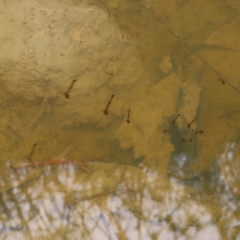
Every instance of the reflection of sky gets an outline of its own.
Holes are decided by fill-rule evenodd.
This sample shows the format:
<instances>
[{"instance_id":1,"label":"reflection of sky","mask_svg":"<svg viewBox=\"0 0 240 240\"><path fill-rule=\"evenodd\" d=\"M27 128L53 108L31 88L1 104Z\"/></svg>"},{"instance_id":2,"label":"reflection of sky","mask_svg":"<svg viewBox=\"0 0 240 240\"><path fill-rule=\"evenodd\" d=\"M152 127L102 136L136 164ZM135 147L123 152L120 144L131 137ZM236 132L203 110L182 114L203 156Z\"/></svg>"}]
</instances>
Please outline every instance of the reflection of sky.
<instances>
[{"instance_id":1,"label":"reflection of sky","mask_svg":"<svg viewBox=\"0 0 240 240\"><path fill-rule=\"evenodd\" d=\"M75 181L81 172L76 172L72 166L62 166L53 171L52 175L57 173L56 178L49 178L51 172L54 168L47 167L41 175L35 179L9 190L4 193L7 202L1 202L1 210L0 217L5 221L1 221L2 236L8 239L16 239L16 237L20 237L25 240L27 236L38 238L53 236L56 240L58 236L75 239L150 239L154 236L158 239L220 239L219 226L216 217L215 212L211 210L211 206L203 202L199 201L199 196L190 192L183 186L173 183L169 189L164 189L164 185L158 185L159 177L155 174L151 174L145 169L145 178L142 183L136 184L136 181L130 182L131 176L129 172L126 173L128 183L122 179L121 183L116 185L117 190L104 195L105 189L104 175L100 174L97 182L91 183L91 179L87 177L81 182ZM75 197L68 198L73 192ZM8 211L2 211L5 207ZM21 175L23 171L17 173ZM96 194L103 193L101 196ZM67 198L68 204L65 205ZM128 186L132 186L130 190Z\"/></svg>"}]
</instances>

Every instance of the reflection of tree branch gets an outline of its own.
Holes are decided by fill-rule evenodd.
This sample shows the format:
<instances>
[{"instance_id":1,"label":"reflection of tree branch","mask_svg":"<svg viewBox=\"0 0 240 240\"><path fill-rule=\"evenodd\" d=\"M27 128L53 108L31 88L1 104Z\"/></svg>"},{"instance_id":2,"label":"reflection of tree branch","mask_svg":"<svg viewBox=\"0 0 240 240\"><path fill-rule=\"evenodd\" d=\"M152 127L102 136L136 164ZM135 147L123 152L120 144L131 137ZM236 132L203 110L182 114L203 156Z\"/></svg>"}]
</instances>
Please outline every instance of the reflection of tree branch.
<instances>
[{"instance_id":1,"label":"reflection of tree branch","mask_svg":"<svg viewBox=\"0 0 240 240\"><path fill-rule=\"evenodd\" d=\"M109 191L101 192L96 194L90 195L92 196L88 196L81 198L79 198L75 200L71 201L67 201L65 202L65 206L70 206L82 201L91 200L95 198L106 196L111 194L115 192L117 190L111 190Z\"/></svg>"},{"instance_id":2,"label":"reflection of tree branch","mask_svg":"<svg viewBox=\"0 0 240 240\"><path fill-rule=\"evenodd\" d=\"M103 197L117 192L119 191L124 192L137 193L141 193L139 194L144 195L144 194L142 190L134 189L116 189L112 190L100 192L89 196L82 197L72 201L66 201L65 204L66 206L70 206L82 201L91 200L97 198ZM150 192L149 193L153 200L157 200L158 201L162 200L162 197L156 195Z\"/></svg>"},{"instance_id":3,"label":"reflection of tree branch","mask_svg":"<svg viewBox=\"0 0 240 240\"><path fill-rule=\"evenodd\" d=\"M162 234L170 227L172 223L172 219L170 219L170 220L166 226L160 231L159 236L160 238Z\"/></svg>"},{"instance_id":4,"label":"reflection of tree branch","mask_svg":"<svg viewBox=\"0 0 240 240\"><path fill-rule=\"evenodd\" d=\"M111 227L109 223L110 222L107 222L106 218L103 213L101 213L99 219L98 217L98 222L96 222L96 229L97 227L101 229L104 234L105 232L105 236L106 235L108 239L111 239L111 235L110 231ZM102 225L101 222L102 220L105 226L105 229ZM101 210L100 208L99 210Z\"/></svg>"},{"instance_id":5,"label":"reflection of tree branch","mask_svg":"<svg viewBox=\"0 0 240 240\"><path fill-rule=\"evenodd\" d=\"M14 178L6 180L1 182L0 187L0 193L3 192L5 192L12 189L16 187L19 187L27 182L31 180L36 179L41 175L42 171L42 169L38 169L34 171L24 176L23 176L19 173L18 175L14 175ZM17 169L13 168L14 171ZM11 177L11 174L10 175Z\"/></svg>"},{"instance_id":6,"label":"reflection of tree branch","mask_svg":"<svg viewBox=\"0 0 240 240\"><path fill-rule=\"evenodd\" d=\"M66 160L58 159L52 159L50 160L38 162L32 162L24 163L14 167L16 169L21 169L31 167L41 166L50 165L72 165L80 168L84 170L89 173L88 166L87 164L81 161Z\"/></svg>"},{"instance_id":7,"label":"reflection of tree branch","mask_svg":"<svg viewBox=\"0 0 240 240\"><path fill-rule=\"evenodd\" d=\"M111 222L112 223L115 225L118 231L118 233L117 234L119 239L123 240L127 240L129 238L127 238L125 233L120 224L118 220L117 222L117 220L105 205L102 206L102 207L109 218L109 219Z\"/></svg>"}]
</instances>

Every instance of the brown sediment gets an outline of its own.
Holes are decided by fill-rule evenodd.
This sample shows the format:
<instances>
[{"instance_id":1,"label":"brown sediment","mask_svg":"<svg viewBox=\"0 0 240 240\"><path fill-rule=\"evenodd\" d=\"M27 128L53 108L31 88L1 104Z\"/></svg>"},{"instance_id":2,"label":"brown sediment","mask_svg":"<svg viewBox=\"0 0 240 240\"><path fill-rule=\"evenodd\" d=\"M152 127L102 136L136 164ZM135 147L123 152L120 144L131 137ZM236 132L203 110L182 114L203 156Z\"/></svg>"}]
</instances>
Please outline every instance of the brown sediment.
<instances>
[{"instance_id":1,"label":"brown sediment","mask_svg":"<svg viewBox=\"0 0 240 240\"><path fill-rule=\"evenodd\" d=\"M72 165L83 169L88 172L88 165L85 163L81 161L69 160L56 159L53 159L44 161L36 162L29 162L18 165L20 166L13 167L16 169L21 169L31 167L41 166L50 165Z\"/></svg>"}]
</instances>

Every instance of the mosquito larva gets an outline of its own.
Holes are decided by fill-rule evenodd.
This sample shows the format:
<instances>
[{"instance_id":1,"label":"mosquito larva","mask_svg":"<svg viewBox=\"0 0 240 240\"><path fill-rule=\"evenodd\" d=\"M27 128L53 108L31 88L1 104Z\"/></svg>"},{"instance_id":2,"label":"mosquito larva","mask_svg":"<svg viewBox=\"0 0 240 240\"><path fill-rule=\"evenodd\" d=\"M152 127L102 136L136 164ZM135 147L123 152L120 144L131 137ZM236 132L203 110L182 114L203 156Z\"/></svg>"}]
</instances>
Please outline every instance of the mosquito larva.
<instances>
[{"instance_id":1,"label":"mosquito larva","mask_svg":"<svg viewBox=\"0 0 240 240\"><path fill-rule=\"evenodd\" d=\"M217 81L221 81L223 85L224 83L225 85L225 81L219 78Z\"/></svg>"},{"instance_id":2,"label":"mosquito larva","mask_svg":"<svg viewBox=\"0 0 240 240\"><path fill-rule=\"evenodd\" d=\"M103 71L106 73L112 76L113 76L113 74L106 71Z\"/></svg>"},{"instance_id":3,"label":"mosquito larva","mask_svg":"<svg viewBox=\"0 0 240 240\"><path fill-rule=\"evenodd\" d=\"M73 80L66 93L65 92L65 97L68 98L69 98L69 92L72 88L74 84L77 80Z\"/></svg>"},{"instance_id":4,"label":"mosquito larva","mask_svg":"<svg viewBox=\"0 0 240 240\"><path fill-rule=\"evenodd\" d=\"M192 131L190 141L191 142L192 142L193 134L193 129Z\"/></svg>"},{"instance_id":5,"label":"mosquito larva","mask_svg":"<svg viewBox=\"0 0 240 240\"><path fill-rule=\"evenodd\" d=\"M33 154L35 148L38 144L39 143L34 143L28 158L29 162L31 162L31 158Z\"/></svg>"},{"instance_id":6,"label":"mosquito larva","mask_svg":"<svg viewBox=\"0 0 240 240\"><path fill-rule=\"evenodd\" d=\"M176 124L175 123L177 119L180 115L178 113L176 117L172 122L172 124Z\"/></svg>"},{"instance_id":7,"label":"mosquito larva","mask_svg":"<svg viewBox=\"0 0 240 240\"><path fill-rule=\"evenodd\" d=\"M130 123L130 108L128 111L127 123Z\"/></svg>"},{"instance_id":8,"label":"mosquito larva","mask_svg":"<svg viewBox=\"0 0 240 240\"><path fill-rule=\"evenodd\" d=\"M197 121L195 120L199 118L197 116L196 118L191 121L191 122L187 124L187 127L190 128L191 124L195 121Z\"/></svg>"},{"instance_id":9,"label":"mosquito larva","mask_svg":"<svg viewBox=\"0 0 240 240\"><path fill-rule=\"evenodd\" d=\"M195 135L199 133L203 134L204 133L203 130L198 130L200 131L195 132Z\"/></svg>"},{"instance_id":10,"label":"mosquito larva","mask_svg":"<svg viewBox=\"0 0 240 240\"><path fill-rule=\"evenodd\" d=\"M103 111L105 115L108 115L108 109L112 101L114 96L116 95L114 94L113 94L110 99L106 107Z\"/></svg>"}]
</instances>

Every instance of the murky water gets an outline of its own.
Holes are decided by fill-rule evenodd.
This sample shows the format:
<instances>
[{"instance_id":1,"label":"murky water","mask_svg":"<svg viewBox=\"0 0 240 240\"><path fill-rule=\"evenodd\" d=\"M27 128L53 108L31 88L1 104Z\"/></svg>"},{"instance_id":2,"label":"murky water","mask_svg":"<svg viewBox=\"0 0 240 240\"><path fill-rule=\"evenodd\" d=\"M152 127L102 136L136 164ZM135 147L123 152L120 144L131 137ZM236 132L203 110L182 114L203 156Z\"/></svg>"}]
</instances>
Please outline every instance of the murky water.
<instances>
[{"instance_id":1,"label":"murky water","mask_svg":"<svg viewBox=\"0 0 240 240\"><path fill-rule=\"evenodd\" d=\"M27 8L34 16L37 32L26 45L31 54L21 55L23 61L15 66L12 53L18 49L6 36L6 32L1 33L1 50L9 54L8 65L4 59L0 72L1 89L0 100L0 150L1 154L0 169L0 229L1 239L184 239L240 239L240 181L239 177L240 167L239 124L240 89L238 60L239 56L239 18L240 6L233 1L203 1L195 3L181 0L163 1L140 0L136 1L56 1L33 1ZM47 27L51 37L61 36L59 42L46 49L44 43L47 31L40 22L48 15L51 21ZM0 17L3 21L18 8L13 1L3 1L1 3ZM66 32L62 33L61 19L68 24ZM43 52L50 55L48 59L41 62ZM34 45L31 41L39 38L42 45ZM66 52L73 44L75 53ZM11 22L18 22L17 14ZM71 59L70 63L66 60L69 54ZM84 15L79 20L77 13ZM36 48L37 55L32 57ZM71 39L71 44L65 39Z\"/></svg>"}]
</instances>

